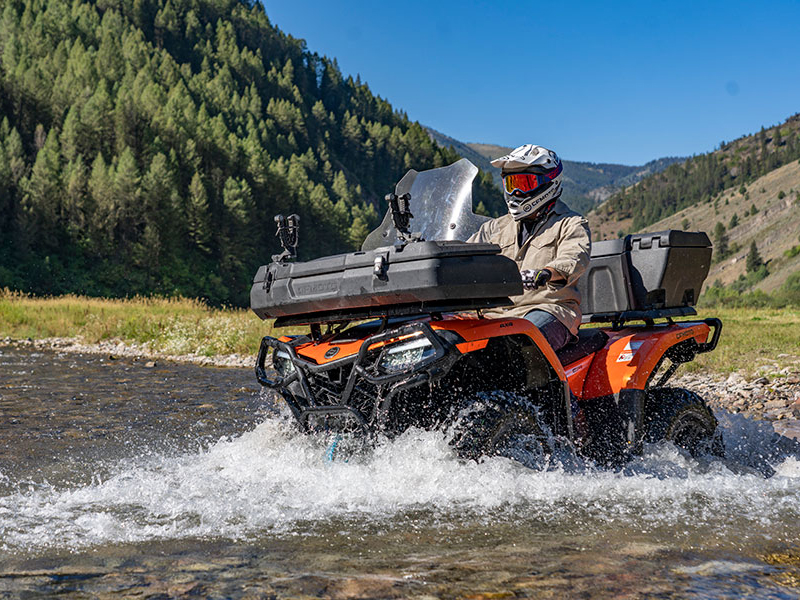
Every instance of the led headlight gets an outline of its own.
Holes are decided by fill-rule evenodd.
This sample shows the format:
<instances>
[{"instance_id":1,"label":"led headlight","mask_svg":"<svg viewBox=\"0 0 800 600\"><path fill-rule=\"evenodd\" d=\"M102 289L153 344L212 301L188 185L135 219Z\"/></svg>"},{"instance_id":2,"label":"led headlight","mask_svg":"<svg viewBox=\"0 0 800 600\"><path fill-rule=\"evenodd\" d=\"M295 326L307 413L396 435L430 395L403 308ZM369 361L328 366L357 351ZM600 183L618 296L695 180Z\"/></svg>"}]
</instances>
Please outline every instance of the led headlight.
<instances>
[{"instance_id":1,"label":"led headlight","mask_svg":"<svg viewBox=\"0 0 800 600\"><path fill-rule=\"evenodd\" d=\"M381 356L379 363L379 367L386 372L398 372L414 366L419 363L424 361L435 353L435 349L429 340L425 336L421 336L408 342L396 344L385 349Z\"/></svg>"},{"instance_id":2,"label":"led headlight","mask_svg":"<svg viewBox=\"0 0 800 600\"><path fill-rule=\"evenodd\" d=\"M280 376L285 377L294 373L295 369L294 365L288 353L281 350L277 350L273 356L273 365Z\"/></svg>"}]
</instances>

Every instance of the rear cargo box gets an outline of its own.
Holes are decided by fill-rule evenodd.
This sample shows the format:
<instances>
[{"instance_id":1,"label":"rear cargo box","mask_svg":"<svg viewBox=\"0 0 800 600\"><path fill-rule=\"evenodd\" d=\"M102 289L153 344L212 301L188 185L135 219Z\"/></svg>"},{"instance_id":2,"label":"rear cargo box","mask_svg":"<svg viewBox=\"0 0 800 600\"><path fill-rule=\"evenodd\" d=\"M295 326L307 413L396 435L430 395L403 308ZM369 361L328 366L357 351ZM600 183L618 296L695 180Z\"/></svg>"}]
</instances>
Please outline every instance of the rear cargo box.
<instances>
[{"instance_id":1,"label":"rear cargo box","mask_svg":"<svg viewBox=\"0 0 800 600\"><path fill-rule=\"evenodd\" d=\"M274 263L263 266L257 272L251 291L251 307L260 318L279 318L278 325L318 322L328 320L362 318L379 314L410 314L415 312L464 310L511 304L508 296L522 294L521 278L515 262L499 254L500 248L493 244L468 244L461 242L415 242L402 247L389 246L366 251L337 255L300 263Z\"/></svg>"},{"instance_id":2,"label":"rear cargo box","mask_svg":"<svg viewBox=\"0 0 800 600\"><path fill-rule=\"evenodd\" d=\"M635 311L660 311L666 315L670 310L694 306L709 270L712 250L710 241L706 233L671 230L661 232L629 235L623 239L593 242L590 265L578 285L582 297L581 306L585 321L595 321L621 313Z\"/></svg>"}]
</instances>

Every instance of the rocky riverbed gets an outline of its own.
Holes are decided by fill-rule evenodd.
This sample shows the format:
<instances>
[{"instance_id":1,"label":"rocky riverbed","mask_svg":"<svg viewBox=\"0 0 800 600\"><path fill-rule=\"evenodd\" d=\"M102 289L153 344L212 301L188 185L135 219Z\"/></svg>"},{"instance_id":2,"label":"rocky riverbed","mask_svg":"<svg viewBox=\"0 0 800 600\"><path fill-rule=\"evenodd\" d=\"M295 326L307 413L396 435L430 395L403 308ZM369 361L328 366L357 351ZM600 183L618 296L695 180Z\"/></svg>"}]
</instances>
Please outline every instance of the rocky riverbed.
<instances>
[{"instance_id":1,"label":"rocky riverbed","mask_svg":"<svg viewBox=\"0 0 800 600\"><path fill-rule=\"evenodd\" d=\"M800 364L780 369L771 365L763 365L756 370L756 375L748 377L740 373L732 373L727 376L702 373L693 373L674 378L670 385L691 389L706 399L712 408L719 408L754 419L770 421L780 433L800 439ZM218 356L207 356L195 354L173 355L155 351L146 345L112 340L108 340L97 343L86 343L78 338L53 338L16 340L6 337L0 343L18 345L67 352L105 355L112 360L123 357L146 361L146 366L155 366L158 361L162 360L218 367L253 367L255 357L234 354Z\"/></svg>"},{"instance_id":2,"label":"rocky riverbed","mask_svg":"<svg viewBox=\"0 0 800 600\"><path fill-rule=\"evenodd\" d=\"M673 380L672 385L693 390L706 399L711 407L715 408L719 407L733 413L740 413L750 418L771 421L780 431L785 423L796 423L800 418L800 372L797 368L787 367L769 376L757 375L748 379L740 373L732 373L726 377L703 374L692 374L684 375Z\"/></svg>"}]
</instances>

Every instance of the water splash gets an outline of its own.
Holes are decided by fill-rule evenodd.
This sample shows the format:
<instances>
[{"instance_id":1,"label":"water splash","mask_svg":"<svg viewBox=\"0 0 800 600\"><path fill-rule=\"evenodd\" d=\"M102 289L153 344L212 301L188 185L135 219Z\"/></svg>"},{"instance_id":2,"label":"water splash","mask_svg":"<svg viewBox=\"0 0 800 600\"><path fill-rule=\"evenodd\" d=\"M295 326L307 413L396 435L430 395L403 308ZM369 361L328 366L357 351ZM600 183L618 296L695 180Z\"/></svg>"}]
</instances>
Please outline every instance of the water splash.
<instances>
[{"instance_id":1,"label":"water splash","mask_svg":"<svg viewBox=\"0 0 800 600\"><path fill-rule=\"evenodd\" d=\"M673 529L676 523L691 523L691 527L727 528L734 517L740 528L779 532L790 540L800 535L800 460L786 456L770 427L730 415L720 415L729 454L722 460L694 461L668 445L653 446L619 472L599 470L585 464L556 465L547 470L533 471L505 458L491 458L480 462L456 460L443 434L411 430L392 442L384 441L368 453L351 456L347 462L327 459L329 440L299 435L284 420L272 418L239 437L222 439L206 448L177 455L147 454L115 464L106 478L82 485L17 482L0 501L0 543L5 551L34 551L47 548L73 549L100 544L195 537L249 538L267 533L288 534L312 530L316 524L338 519L383 523L413 514L422 519L531 519L564 527L621 522L638 523L642 530ZM758 467L768 463L775 474L765 479Z\"/></svg>"}]
</instances>

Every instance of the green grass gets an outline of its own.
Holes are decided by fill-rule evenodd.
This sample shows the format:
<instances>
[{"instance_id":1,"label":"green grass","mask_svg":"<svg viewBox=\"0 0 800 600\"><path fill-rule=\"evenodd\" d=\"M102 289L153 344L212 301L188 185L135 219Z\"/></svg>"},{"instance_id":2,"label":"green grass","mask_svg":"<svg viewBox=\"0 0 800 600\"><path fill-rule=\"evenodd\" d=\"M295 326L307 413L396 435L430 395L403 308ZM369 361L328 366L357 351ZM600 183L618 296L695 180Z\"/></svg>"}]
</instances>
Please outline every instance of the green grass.
<instances>
[{"instance_id":1,"label":"green grass","mask_svg":"<svg viewBox=\"0 0 800 600\"><path fill-rule=\"evenodd\" d=\"M80 337L88 344L116 338L126 342L147 343L152 350L172 354L196 354L210 356L232 354L255 355L262 335L275 335L270 322L261 321L253 312L242 309L212 309L196 299L135 298L126 300L101 299L76 296L41 298L0 290L0 336L13 338ZM767 368L773 372L790 365L800 372L800 308L723 308L701 309L699 318L716 316L723 321L723 330L719 345L714 352L699 356L694 362L682 367L680 372L700 372L722 375L738 370L750 376Z\"/></svg>"},{"instance_id":2,"label":"green grass","mask_svg":"<svg viewBox=\"0 0 800 600\"><path fill-rule=\"evenodd\" d=\"M800 372L800 308L709 308L699 311L701 318L718 317L723 323L723 329L717 349L711 353L700 355L694 362L680 368L692 372L705 372L722 375L737 371L747 375L763 373L766 367L773 373L788 366Z\"/></svg>"},{"instance_id":3,"label":"green grass","mask_svg":"<svg viewBox=\"0 0 800 600\"><path fill-rule=\"evenodd\" d=\"M0 290L0 337L10 337L16 339L58 337L78 337L88 344L112 339L147 344L152 350L172 354L196 354L210 356L233 354L255 354L262 335L273 334L271 323L262 321L251 311L242 309L213 309L196 300L163 298L102 299L71 295L49 298L41 298Z\"/></svg>"}]
</instances>

